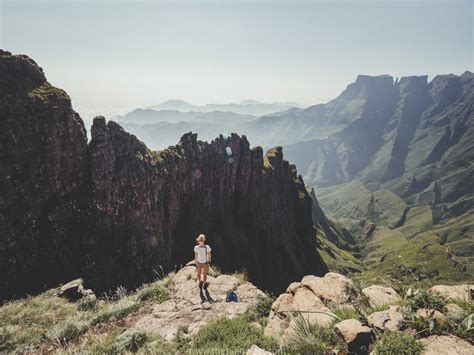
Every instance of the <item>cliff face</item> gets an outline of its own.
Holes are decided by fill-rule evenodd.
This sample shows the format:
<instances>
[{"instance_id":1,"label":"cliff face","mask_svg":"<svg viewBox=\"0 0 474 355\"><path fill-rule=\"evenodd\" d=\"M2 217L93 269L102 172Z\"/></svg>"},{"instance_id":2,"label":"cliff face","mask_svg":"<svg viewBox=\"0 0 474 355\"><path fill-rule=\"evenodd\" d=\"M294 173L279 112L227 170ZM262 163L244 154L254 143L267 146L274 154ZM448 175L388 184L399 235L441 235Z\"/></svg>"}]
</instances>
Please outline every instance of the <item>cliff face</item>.
<instances>
[{"instance_id":1,"label":"cliff face","mask_svg":"<svg viewBox=\"0 0 474 355\"><path fill-rule=\"evenodd\" d=\"M85 130L82 120L72 109L69 98L63 91L52 87L46 80L42 71L35 62L25 56L12 56L9 52L0 51L0 117L1 121L0 140L0 271L0 296L18 295L55 284L66 276L76 273L79 248L77 243L81 235L78 229L83 217L81 196L87 175L87 144Z\"/></svg>"},{"instance_id":2,"label":"cliff face","mask_svg":"<svg viewBox=\"0 0 474 355\"><path fill-rule=\"evenodd\" d=\"M87 284L99 292L119 286L134 287L164 271L171 270L193 258L194 237L199 233L206 233L214 253L213 262L226 271L246 269L251 280L259 286L274 291L281 291L292 280L308 273L322 274L327 268L316 251L315 232L311 219L311 200L295 168L283 159L281 148L270 150L264 157L261 148L250 149L245 136L220 137L209 143L198 141L195 134L185 134L177 145L161 152L153 152L114 122L106 123L103 117L96 118L91 131L92 139L88 145L82 120L72 109L68 95L48 83L39 67L29 58L0 52L0 115L3 129L0 133L0 264L3 274L0 283L0 298L8 298L39 290L78 275L85 276Z\"/></svg>"},{"instance_id":3,"label":"cliff face","mask_svg":"<svg viewBox=\"0 0 474 355\"><path fill-rule=\"evenodd\" d=\"M195 134L185 134L177 145L161 152L153 152L114 122L105 123L105 118L96 118L92 127L92 139L89 146L93 198L99 220L93 260L85 264L91 265L89 281L97 288L109 288L117 284L136 284L151 278L156 271L174 269L176 265L186 263L193 255L194 237L202 232L207 234L214 253L213 261L226 272L245 268L253 281L267 289L277 290L299 275L306 273L310 270L324 271L323 264L315 252L314 233L311 218L311 200L301 178L297 176L295 168L285 161L279 148L269 151L264 158L261 148L250 149L247 139L234 134L227 138L220 137L209 143L198 141ZM105 274L96 277L97 268ZM115 253L106 252L115 248Z\"/></svg>"}]
</instances>

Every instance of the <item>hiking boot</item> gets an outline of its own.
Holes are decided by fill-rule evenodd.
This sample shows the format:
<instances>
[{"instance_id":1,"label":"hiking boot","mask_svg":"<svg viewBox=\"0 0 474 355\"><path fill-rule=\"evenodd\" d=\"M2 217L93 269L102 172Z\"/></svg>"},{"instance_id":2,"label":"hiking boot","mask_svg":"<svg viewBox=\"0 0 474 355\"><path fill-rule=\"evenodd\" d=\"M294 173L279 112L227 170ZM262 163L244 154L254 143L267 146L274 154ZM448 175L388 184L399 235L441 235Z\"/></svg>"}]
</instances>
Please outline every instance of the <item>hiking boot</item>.
<instances>
[{"instance_id":1,"label":"hiking boot","mask_svg":"<svg viewBox=\"0 0 474 355\"><path fill-rule=\"evenodd\" d=\"M209 282L208 282L204 283L203 289L204 288L206 291L209 285Z\"/></svg>"},{"instance_id":2,"label":"hiking boot","mask_svg":"<svg viewBox=\"0 0 474 355\"><path fill-rule=\"evenodd\" d=\"M204 282L202 281L200 281L199 284L199 289L202 289L203 287Z\"/></svg>"}]
</instances>

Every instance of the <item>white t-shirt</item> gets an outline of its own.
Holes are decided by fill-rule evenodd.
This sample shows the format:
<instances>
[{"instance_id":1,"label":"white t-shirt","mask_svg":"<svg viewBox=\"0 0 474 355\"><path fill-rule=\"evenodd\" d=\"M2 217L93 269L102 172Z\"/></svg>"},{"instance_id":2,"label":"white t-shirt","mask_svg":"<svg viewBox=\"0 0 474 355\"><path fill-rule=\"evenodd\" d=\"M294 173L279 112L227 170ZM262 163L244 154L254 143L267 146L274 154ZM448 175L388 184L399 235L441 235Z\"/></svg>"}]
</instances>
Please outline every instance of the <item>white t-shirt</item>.
<instances>
[{"instance_id":1,"label":"white t-shirt","mask_svg":"<svg viewBox=\"0 0 474 355\"><path fill-rule=\"evenodd\" d=\"M194 248L194 252L197 253L198 253L197 261L200 263L204 263L209 262L208 258L207 257L207 252L208 254L211 250L211 247L208 245L201 247L198 245L197 244Z\"/></svg>"}]
</instances>

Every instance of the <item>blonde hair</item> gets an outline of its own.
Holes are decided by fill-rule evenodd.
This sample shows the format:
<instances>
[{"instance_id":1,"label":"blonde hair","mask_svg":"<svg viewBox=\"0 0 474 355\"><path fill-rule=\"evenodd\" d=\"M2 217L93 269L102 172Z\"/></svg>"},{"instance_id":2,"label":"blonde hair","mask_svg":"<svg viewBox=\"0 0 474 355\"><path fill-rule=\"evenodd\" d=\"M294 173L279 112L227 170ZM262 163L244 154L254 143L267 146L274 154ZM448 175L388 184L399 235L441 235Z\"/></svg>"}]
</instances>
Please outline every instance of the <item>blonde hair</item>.
<instances>
[{"instance_id":1,"label":"blonde hair","mask_svg":"<svg viewBox=\"0 0 474 355\"><path fill-rule=\"evenodd\" d=\"M200 234L196 239L196 241L200 242L200 241L204 242L206 238L204 234Z\"/></svg>"}]
</instances>

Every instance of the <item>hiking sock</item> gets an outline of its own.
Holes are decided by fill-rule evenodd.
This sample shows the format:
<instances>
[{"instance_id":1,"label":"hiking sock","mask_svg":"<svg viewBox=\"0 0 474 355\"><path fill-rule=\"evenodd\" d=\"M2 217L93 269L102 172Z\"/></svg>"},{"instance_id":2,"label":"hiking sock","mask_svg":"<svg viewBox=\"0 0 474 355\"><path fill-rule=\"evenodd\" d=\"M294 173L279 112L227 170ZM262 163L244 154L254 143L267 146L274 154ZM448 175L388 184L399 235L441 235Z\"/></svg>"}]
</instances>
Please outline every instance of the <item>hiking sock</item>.
<instances>
[{"instance_id":1,"label":"hiking sock","mask_svg":"<svg viewBox=\"0 0 474 355\"><path fill-rule=\"evenodd\" d=\"M208 282L204 283L203 289L204 287L205 291L208 287L209 285L209 282Z\"/></svg>"},{"instance_id":2,"label":"hiking sock","mask_svg":"<svg viewBox=\"0 0 474 355\"><path fill-rule=\"evenodd\" d=\"M199 284L199 288L202 289L203 287L203 281L200 281Z\"/></svg>"}]
</instances>

